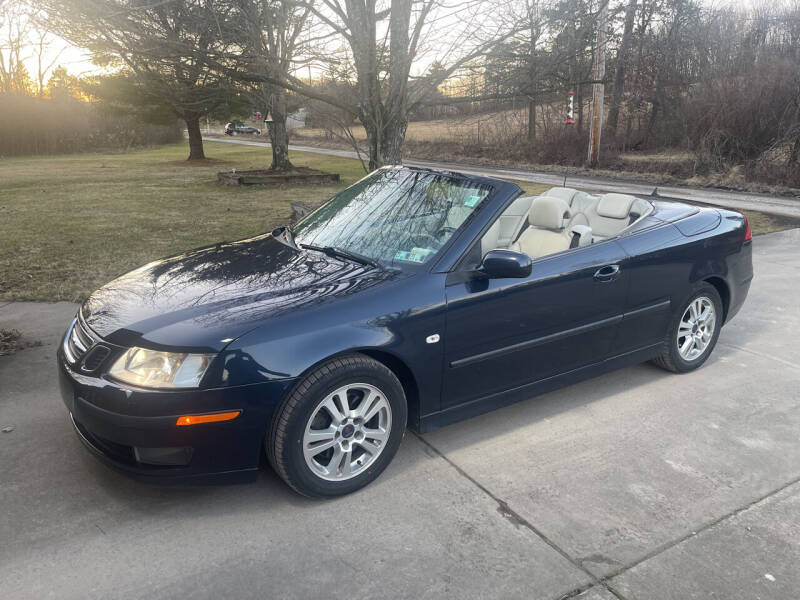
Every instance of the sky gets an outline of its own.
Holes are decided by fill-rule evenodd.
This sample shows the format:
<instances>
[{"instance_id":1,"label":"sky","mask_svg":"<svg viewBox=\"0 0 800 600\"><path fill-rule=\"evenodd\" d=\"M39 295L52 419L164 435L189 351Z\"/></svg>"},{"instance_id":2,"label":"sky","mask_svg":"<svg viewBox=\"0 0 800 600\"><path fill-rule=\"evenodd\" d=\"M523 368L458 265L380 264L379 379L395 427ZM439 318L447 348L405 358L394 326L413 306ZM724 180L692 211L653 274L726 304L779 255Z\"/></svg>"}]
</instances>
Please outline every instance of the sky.
<instances>
[{"instance_id":1,"label":"sky","mask_svg":"<svg viewBox=\"0 0 800 600\"><path fill-rule=\"evenodd\" d=\"M74 47L59 38L53 42L48 50L45 65L56 58L56 66L62 65L72 74L78 76L95 73L102 70L91 62L91 54L85 50ZM25 63L30 73L35 73L37 68L36 61L32 55Z\"/></svg>"},{"instance_id":2,"label":"sky","mask_svg":"<svg viewBox=\"0 0 800 600\"><path fill-rule=\"evenodd\" d=\"M71 75L80 76L100 73L104 70L91 62L91 54L85 50L72 46L62 39L52 36L44 63L49 64L52 60L56 59L55 67L61 65L65 67ZM764 0L706 0L707 4L718 7L723 6L730 6L751 7L761 4ZM37 71L37 62L34 56L34 50L32 46L28 51L25 63L29 71L33 76ZM413 71L422 73L430 62L429 58L425 61L417 61L421 64L415 64Z\"/></svg>"}]
</instances>

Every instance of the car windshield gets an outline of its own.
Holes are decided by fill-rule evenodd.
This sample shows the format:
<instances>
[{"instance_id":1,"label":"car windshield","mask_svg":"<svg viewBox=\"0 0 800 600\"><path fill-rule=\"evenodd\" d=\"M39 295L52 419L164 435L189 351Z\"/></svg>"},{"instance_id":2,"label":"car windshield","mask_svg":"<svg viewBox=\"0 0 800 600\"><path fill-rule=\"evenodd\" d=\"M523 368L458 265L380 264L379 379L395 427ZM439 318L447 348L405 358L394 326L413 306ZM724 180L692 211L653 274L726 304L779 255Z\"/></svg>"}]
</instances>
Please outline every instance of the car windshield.
<instances>
[{"instance_id":1,"label":"car windshield","mask_svg":"<svg viewBox=\"0 0 800 600\"><path fill-rule=\"evenodd\" d=\"M424 264L434 257L458 229L475 211L492 190L492 186L449 175L428 171L398 168L389 168L380 170L341 192L299 223L294 230L296 242L302 246L340 250L391 266L410 266Z\"/></svg>"}]
</instances>

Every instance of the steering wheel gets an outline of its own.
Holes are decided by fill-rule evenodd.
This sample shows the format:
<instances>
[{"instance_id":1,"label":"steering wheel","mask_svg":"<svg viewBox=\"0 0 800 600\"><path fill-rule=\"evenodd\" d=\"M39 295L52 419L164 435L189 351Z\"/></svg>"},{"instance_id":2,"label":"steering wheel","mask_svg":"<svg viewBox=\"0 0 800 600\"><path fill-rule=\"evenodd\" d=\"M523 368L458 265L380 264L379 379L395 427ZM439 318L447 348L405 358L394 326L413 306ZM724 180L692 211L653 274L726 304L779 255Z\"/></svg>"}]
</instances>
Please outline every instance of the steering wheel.
<instances>
[{"instance_id":1,"label":"steering wheel","mask_svg":"<svg viewBox=\"0 0 800 600\"><path fill-rule=\"evenodd\" d=\"M411 239L415 246L424 247L437 248L441 247L444 237L449 234L450 235L456 231L456 228L448 226L442 226L433 234L425 232L418 232L413 235Z\"/></svg>"},{"instance_id":2,"label":"steering wheel","mask_svg":"<svg viewBox=\"0 0 800 600\"><path fill-rule=\"evenodd\" d=\"M409 237L411 241L416 247L438 247L441 242L435 235L424 232L418 232Z\"/></svg>"}]
</instances>

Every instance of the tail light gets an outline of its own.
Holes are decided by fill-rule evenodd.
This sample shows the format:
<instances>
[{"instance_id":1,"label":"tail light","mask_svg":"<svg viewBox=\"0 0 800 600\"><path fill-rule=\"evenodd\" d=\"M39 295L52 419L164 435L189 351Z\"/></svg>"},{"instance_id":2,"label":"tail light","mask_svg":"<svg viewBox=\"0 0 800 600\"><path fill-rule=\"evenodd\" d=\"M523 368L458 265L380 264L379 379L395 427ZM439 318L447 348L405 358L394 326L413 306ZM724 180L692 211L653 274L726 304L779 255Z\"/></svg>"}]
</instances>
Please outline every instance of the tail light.
<instances>
[{"instance_id":1,"label":"tail light","mask_svg":"<svg viewBox=\"0 0 800 600\"><path fill-rule=\"evenodd\" d=\"M745 231L744 242L748 242L752 240L752 234L750 225L748 220L747 217L744 217L745 227Z\"/></svg>"}]
</instances>

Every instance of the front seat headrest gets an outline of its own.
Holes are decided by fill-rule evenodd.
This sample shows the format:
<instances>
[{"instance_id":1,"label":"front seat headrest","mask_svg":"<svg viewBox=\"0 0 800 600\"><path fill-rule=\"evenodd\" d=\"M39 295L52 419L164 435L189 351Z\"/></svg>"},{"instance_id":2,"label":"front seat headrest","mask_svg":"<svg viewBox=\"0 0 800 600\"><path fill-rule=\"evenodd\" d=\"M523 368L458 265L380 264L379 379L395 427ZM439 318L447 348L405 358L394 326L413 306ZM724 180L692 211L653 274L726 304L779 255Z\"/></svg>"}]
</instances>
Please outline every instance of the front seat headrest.
<instances>
[{"instance_id":1,"label":"front seat headrest","mask_svg":"<svg viewBox=\"0 0 800 600\"><path fill-rule=\"evenodd\" d=\"M618 219L624 219L628 217L632 205L636 198L630 195L614 193L610 193L601 196L596 210L598 215L604 217Z\"/></svg>"},{"instance_id":2,"label":"front seat headrest","mask_svg":"<svg viewBox=\"0 0 800 600\"><path fill-rule=\"evenodd\" d=\"M563 199L546 196L540 196L533 200L529 211L528 220L530 225L537 227L557 230L562 228L564 219L571 217L570 208Z\"/></svg>"}]
</instances>

